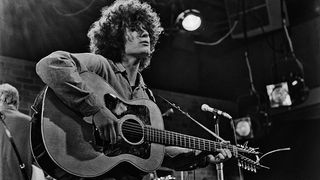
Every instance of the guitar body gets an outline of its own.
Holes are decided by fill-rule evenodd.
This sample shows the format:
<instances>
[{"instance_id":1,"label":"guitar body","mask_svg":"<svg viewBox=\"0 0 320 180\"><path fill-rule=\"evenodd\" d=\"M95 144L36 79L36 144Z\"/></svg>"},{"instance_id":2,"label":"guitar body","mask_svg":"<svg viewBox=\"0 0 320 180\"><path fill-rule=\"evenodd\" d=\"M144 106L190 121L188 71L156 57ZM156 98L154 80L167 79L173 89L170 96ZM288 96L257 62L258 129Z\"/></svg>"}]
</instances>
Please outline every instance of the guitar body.
<instances>
[{"instance_id":1,"label":"guitar body","mask_svg":"<svg viewBox=\"0 0 320 180\"><path fill-rule=\"evenodd\" d=\"M164 156L164 146L159 144L143 142L143 139L123 140L112 146L100 139L91 117L84 118L64 104L54 93L51 89L46 87L38 98L37 111L34 115L31 131L31 142L32 152L38 164L51 176L58 179L71 179L81 177L93 178L101 176L120 167L125 167L129 166L144 172L151 172L160 167ZM142 99L131 101L126 101L122 99L113 88L97 75L88 73L81 74L83 79L94 93L98 100L107 107L115 110L115 114L120 122L130 119L134 119L138 122L160 129L164 129L161 113L156 104L151 101L146 99ZM119 108L119 104L125 108Z\"/></svg>"}]
</instances>

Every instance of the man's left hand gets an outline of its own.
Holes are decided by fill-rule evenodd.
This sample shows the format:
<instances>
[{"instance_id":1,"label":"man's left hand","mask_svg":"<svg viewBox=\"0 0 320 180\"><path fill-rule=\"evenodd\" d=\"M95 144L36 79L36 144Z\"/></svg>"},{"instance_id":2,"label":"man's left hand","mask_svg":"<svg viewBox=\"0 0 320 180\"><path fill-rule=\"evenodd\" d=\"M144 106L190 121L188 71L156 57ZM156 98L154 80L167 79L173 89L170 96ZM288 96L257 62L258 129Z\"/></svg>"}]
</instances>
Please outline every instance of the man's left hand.
<instances>
[{"instance_id":1,"label":"man's left hand","mask_svg":"<svg viewBox=\"0 0 320 180\"><path fill-rule=\"evenodd\" d=\"M219 152L218 154L214 156L210 154L210 155L207 156L208 160L210 164L216 164L221 163L231 158L232 156L231 151L228 149L217 149L217 152Z\"/></svg>"}]
</instances>

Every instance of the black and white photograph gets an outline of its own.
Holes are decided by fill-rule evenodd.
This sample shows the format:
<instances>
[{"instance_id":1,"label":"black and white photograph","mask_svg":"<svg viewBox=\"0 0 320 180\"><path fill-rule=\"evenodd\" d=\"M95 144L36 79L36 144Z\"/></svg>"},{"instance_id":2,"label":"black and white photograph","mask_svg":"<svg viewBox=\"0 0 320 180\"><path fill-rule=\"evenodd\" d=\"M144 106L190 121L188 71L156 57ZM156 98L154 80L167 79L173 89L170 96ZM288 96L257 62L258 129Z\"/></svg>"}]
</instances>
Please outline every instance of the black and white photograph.
<instances>
[{"instance_id":1,"label":"black and white photograph","mask_svg":"<svg viewBox=\"0 0 320 180\"><path fill-rule=\"evenodd\" d=\"M320 60L320 0L93 0L0 0L0 180L315 180L320 179Z\"/></svg>"}]
</instances>

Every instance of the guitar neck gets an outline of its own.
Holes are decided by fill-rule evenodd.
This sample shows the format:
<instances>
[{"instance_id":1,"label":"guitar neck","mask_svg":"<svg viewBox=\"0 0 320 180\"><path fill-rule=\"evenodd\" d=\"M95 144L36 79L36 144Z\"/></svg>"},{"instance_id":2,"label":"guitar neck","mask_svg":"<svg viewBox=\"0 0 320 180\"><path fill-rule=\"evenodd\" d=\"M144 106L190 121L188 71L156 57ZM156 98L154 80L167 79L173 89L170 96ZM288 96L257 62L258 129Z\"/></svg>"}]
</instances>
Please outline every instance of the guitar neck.
<instances>
[{"instance_id":1,"label":"guitar neck","mask_svg":"<svg viewBox=\"0 0 320 180\"><path fill-rule=\"evenodd\" d=\"M156 129L145 125L144 130L144 137L145 141L161 144L165 145L169 145L187 148L191 149L195 149L203 151L214 152L218 149L229 149L234 156L237 157L238 155L238 150L235 146L228 144L205 139L188 135L183 135L185 134L178 133L171 131Z\"/></svg>"}]
</instances>

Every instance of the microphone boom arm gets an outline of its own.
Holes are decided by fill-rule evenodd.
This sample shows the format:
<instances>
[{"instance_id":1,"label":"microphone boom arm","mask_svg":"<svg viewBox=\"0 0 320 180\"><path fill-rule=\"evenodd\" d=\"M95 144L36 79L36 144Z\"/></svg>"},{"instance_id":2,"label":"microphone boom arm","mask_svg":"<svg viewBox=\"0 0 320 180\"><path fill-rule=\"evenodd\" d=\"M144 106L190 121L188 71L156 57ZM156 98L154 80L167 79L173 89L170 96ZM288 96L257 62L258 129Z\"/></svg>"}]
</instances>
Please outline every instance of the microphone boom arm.
<instances>
[{"instance_id":1,"label":"microphone boom arm","mask_svg":"<svg viewBox=\"0 0 320 180\"><path fill-rule=\"evenodd\" d=\"M194 122L209 133L217 139L221 141L222 142L229 142L225 140L219 136L215 133L213 132L209 129L196 120L192 117L186 112L185 113L182 109L181 111L181 108L173 103L172 103L166 99L159 95L158 96L169 104L173 107L179 111Z\"/></svg>"}]
</instances>

